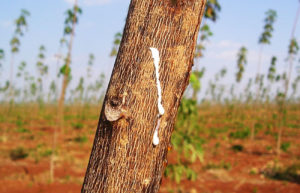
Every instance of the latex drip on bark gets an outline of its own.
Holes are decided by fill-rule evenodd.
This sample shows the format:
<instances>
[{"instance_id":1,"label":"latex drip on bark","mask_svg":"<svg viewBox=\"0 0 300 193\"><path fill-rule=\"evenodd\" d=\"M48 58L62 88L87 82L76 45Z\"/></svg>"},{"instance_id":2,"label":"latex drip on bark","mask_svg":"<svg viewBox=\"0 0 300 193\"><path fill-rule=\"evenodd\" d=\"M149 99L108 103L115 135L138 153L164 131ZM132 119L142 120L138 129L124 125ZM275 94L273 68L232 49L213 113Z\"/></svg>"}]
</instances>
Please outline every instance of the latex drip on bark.
<instances>
[{"instance_id":1,"label":"latex drip on bark","mask_svg":"<svg viewBox=\"0 0 300 193\"><path fill-rule=\"evenodd\" d=\"M152 55L154 62L155 69L156 81L157 90L158 98L158 111L159 111L157 124L156 125L153 137L153 141L152 141L154 146L157 146L159 143L159 137L158 135L161 118L161 117L164 113L165 112L164 108L162 104L162 93L161 86L159 78L159 60L160 62L159 51L155 48L151 47L150 49L152 53Z\"/></svg>"}]
</instances>

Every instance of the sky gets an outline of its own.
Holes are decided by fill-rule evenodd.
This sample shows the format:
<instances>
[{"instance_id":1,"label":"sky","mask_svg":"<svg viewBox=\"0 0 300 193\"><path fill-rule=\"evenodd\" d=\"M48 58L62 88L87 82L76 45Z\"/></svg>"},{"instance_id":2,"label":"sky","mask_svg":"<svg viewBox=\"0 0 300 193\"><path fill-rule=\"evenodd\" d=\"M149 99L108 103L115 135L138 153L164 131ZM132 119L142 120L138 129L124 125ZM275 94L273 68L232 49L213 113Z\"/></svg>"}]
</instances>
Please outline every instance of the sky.
<instances>
[{"instance_id":1,"label":"sky","mask_svg":"<svg viewBox=\"0 0 300 193\"><path fill-rule=\"evenodd\" d=\"M261 73L267 72L270 62L272 56L277 56L278 60L277 67L278 71L282 72L286 69L287 65L285 61L292 28L299 2L299 0L219 0L222 8L216 23L208 22L211 27L213 34L206 46L204 57L195 64L196 68L206 67L206 72L202 83L204 91L209 79L213 78L214 74L224 67L227 68L228 74L224 80L224 84L230 84L235 80L237 53L241 46L245 46L248 50L248 62L245 71L244 79L242 84L246 84L247 78L254 77L256 72L260 45L258 43L259 37L263 30L265 12L269 9L273 9L277 11L278 17L274 26L275 30L270 45L265 46L263 52ZM72 7L74 0L0 0L0 48L5 50L6 56L4 61L0 78L0 86L9 78L10 63L11 57L9 52L10 48L9 43L14 30L14 21L20 14L20 9L25 9L29 11L31 15L28 19L28 29L25 34L21 39L21 44L20 51L15 58L15 74L19 63L23 60L27 62L29 71L33 73L37 73L35 65L37 59L38 49L40 45L46 46L46 62L49 66L50 71L49 79L52 79L56 73L56 60L55 56L59 49L59 41L63 34L63 24L65 17L65 11ZM74 87L81 76L86 76L86 70L89 54L93 53L96 59L93 68L93 77L91 81L97 77L100 73L105 73L108 82L114 63L114 59L109 56L112 46L114 34L118 32L122 32L124 26L130 0L79 0L79 5L83 11L76 29L72 57L72 73L73 79L70 87ZM295 35L298 40L299 37L299 29L297 29Z\"/></svg>"}]
</instances>

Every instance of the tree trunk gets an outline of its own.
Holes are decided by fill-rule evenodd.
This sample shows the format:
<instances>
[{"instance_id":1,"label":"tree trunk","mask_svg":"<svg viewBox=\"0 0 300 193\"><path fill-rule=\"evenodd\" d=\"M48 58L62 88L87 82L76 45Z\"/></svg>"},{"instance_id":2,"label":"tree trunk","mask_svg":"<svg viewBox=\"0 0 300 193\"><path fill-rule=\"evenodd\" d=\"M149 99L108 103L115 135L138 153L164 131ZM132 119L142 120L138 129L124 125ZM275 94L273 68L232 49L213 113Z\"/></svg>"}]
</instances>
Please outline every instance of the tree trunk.
<instances>
[{"instance_id":1,"label":"tree trunk","mask_svg":"<svg viewBox=\"0 0 300 193\"><path fill-rule=\"evenodd\" d=\"M9 113L14 105L14 93L15 91L13 86L14 70L14 60L15 54L13 53L11 53L11 58L10 73L9 91Z\"/></svg>"},{"instance_id":2,"label":"tree trunk","mask_svg":"<svg viewBox=\"0 0 300 193\"><path fill-rule=\"evenodd\" d=\"M205 0L131 0L123 36L101 112L89 163L81 192L108 192L112 193L125 192L158 192L163 172L167 162L167 154L178 108L184 91L188 84L200 22L204 11ZM160 57L159 68L159 73L156 72L156 67L149 47L157 48ZM157 107L160 102L159 84L161 84L161 97L164 113ZM158 131L159 145L154 145L154 135Z\"/></svg>"},{"instance_id":3,"label":"tree trunk","mask_svg":"<svg viewBox=\"0 0 300 193\"><path fill-rule=\"evenodd\" d=\"M58 103L58 114L61 128L62 124L64 113L64 106L66 90L69 82L69 73L71 72L64 72L63 76L63 80L62 85L60 97ZM68 44L68 51L65 63L66 69L68 69L70 68L71 60L72 49L75 32L76 21L77 5L77 1L79 0L75 0L73 10L74 14L72 22L72 30L70 36L70 40Z\"/></svg>"}]
</instances>

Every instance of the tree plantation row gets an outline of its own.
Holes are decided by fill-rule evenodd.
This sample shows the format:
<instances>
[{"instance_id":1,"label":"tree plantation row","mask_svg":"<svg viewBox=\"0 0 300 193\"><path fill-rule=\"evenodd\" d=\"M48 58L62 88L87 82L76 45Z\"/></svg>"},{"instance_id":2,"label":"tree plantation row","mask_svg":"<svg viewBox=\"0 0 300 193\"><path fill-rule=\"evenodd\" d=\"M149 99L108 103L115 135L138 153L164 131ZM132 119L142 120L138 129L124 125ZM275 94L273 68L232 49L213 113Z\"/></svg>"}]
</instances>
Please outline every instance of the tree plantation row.
<instances>
[{"instance_id":1,"label":"tree plantation row","mask_svg":"<svg viewBox=\"0 0 300 193\"><path fill-rule=\"evenodd\" d=\"M213 34L211 26L217 25L220 18L221 6L218 0L165 1L147 0L131 0L124 30L114 35L110 56L115 62L110 78L103 72L95 76L98 56L90 53L87 61L81 64L84 68L79 77L74 77L74 44L81 16L85 12L80 6L80 1L74 0L72 8L65 11L64 26L53 66L49 63L46 44L37 48L36 63L30 63L16 58L22 52L21 45L23 37L30 33L28 19L31 15L30 11L23 9L14 21L14 27L9 50L0 49L0 78L4 68L11 73L8 80L0 79L0 140L2 153L0 153L0 183L7 184L0 192L19 192L18 188L31 188L32 192L64 192L66 186L69 191L94 192L223 192L272 192L274 187L283 192L299 189L300 179L299 131L300 119L299 103L300 99L299 84L300 80L299 63L299 47L295 33L300 12L300 1L288 42L282 44L287 46L286 59L281 62L275 54L265 61L265 53L272 44L275 27L279 15L275 9L265 10L261 32L258 38L257 64L253 66L249 62L249 50L245 44L236 50L235 69L221 68L211 77L207 72L208 64L204 63L205 54ZM255 76L245 77L246 71L255 68ZM283 62L286 66L282 72L278 65ZM8 185L10 181L20 186ZM286 181L287 186L278 181ZM55 69L54 75L49 72Z\"/></svg>"},{"instance_id":2,"label":"tree plantation row","mask_svg":"<svg viewBox=\"0 0 300 193\"><path fill-rule=\"evenodd\" d=\"M30 17L30 12L26 10L21 10L21 14L15 21L15 30L10 41L11 50L10 59L6 58L6 54L9 50L0 49L0 53L1 69L6 68L10 68L10 77L8 81L2 79L0 93L2 102L7 103L28 103L37 102L41 104L46 103L55 103L60 102L60 107L65 99L69 103L98 103L103 96L103 88L107 84L109 77L105 77L104 73L99 74L96 78L92 76L93 68L98 68L95 66L95 56L91 52L85 64L80 64L86 66L86 70L80 77L72 77L71 63L72 46L75 36L75 28L82 13L82 9L76 3L73 8L65 12L66 17L64 23L63 36L60 41L60 51L55 55L56 61L56 66L51 66L46 62L47 56L46 45L41 45L37 50L37 54L35 66L37 74L32 72L33 67L25 61L15 61L15 56L21 51L20 46L23 36L25 36L30 25L27 22L27 18ZM200 101L209 101L213 103L235 102L250 103L257 101L269 103L273 103L284 96L287 101L297 101L299 97L298 93L299 77L299 73L292 73L298 70L297 57L299 47L296 39L294 36L298 15L296 15L295 22L291 34L290 42L287 42L288 48L286 55L286 62L287 66L285 71L281 72L276 71L277 63L277 58L275 55L269 58L269 64L262 64L263 50L268 48L271 43L272 39L273 26L276 21L277 15L276 11L272 10L268 10L265 15L263 30L259 38L260 51L258 56L257 71L256 76L248 79L246 84L240 85L247 63L247 46L242 46L237 52L237 58L235 75L236 82L228 84L221 84L226 77L228 69L223 68L206 82L206 90L199 93L203 85L202 79L205 74L205 64L201 64L201 58L205 56L205 47L213 34L208 25L218 21L218 13L221 9L221 5L216 1L207 1L203 22L201 26L196 48L194 60L194 69L190 78L190 87L187 92L189 96ZM111 52L111 57L116 57L122 36L121 33L116 33ZM56 68L56 72L55 77L49 77L49 68ZM269 66L268 71L263 73L260 71L262 65ZM75 87L67 89L72 80L77 82ZM67 49L66 55L63 55L62 49ZM293 74L297 75L292 77Z\"/></svg>"}]
</instances>

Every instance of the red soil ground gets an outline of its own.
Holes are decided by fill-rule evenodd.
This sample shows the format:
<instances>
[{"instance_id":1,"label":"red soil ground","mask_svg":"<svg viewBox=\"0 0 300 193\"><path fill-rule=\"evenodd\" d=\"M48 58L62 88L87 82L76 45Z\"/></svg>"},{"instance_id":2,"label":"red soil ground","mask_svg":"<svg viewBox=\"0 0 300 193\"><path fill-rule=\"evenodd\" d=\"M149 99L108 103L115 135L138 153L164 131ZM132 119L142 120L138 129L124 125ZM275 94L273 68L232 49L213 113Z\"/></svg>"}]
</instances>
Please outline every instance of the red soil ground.
<instances>
[{"instance_id":1,"label":"red soil ground","mask_svg":"<svg viewBox=\"0 0 300 193\"><path fill-rule=\"evenodd\" d=\"M81 186L88 161L94 135L95 128L97 124L97 118L92 118L83 122L84 128L75 130L72 126L72 119L66 121L66 126L65 131L60 131L58 140L59 148L58 155L56 159L55 178L55 182L50 183L49 178L49 166L50 156L44 153L46 150L51 149L51 141L54 129L53 123L49 123L45 120L41 118L39 119L31 119L23 121L23 127L29 131L23 132L17 131L17 126L13 123L14 120L4 122L0 122L1 135L6 137L0 143L0 193L57 193L80 192ZM287 128L284 129L283 141L287 141L291 142L291 146L287 152L282 152L281 156L277 158L275 152L276 140L273 136L264 134L265 130L259 131L253 143L249 138L243 139L232 139L228 137L233 128L214 137L204 134L203 138L210 138L204 145L205 156L204 157L204 162L196 161L192 167L198 173L197 180L193 181L188 180L184 180L179 184L168 178L163 178L160 193L174 192L191 193L201 192L199 193L300 193L300 182L279 181L269 178L263 173L276 164L283 167L300 162L300 126L299 127ZM14 161L10 159L10 151L17 147L23 147L29 153L27 158ZM233 151L231 147L236 144L240 144L245 148L240 152ZM168 156L169 163L174 162L176 154L171 151ZM299 119L292 121L294 125L300 125L300 110L296 113ZM78 136L86 136L87 138L81 142L74 140ZM209 126L221 127L219 124L212 121ZM207 167L212 164L215 167Z\"/></svg>"}]
</instances>

